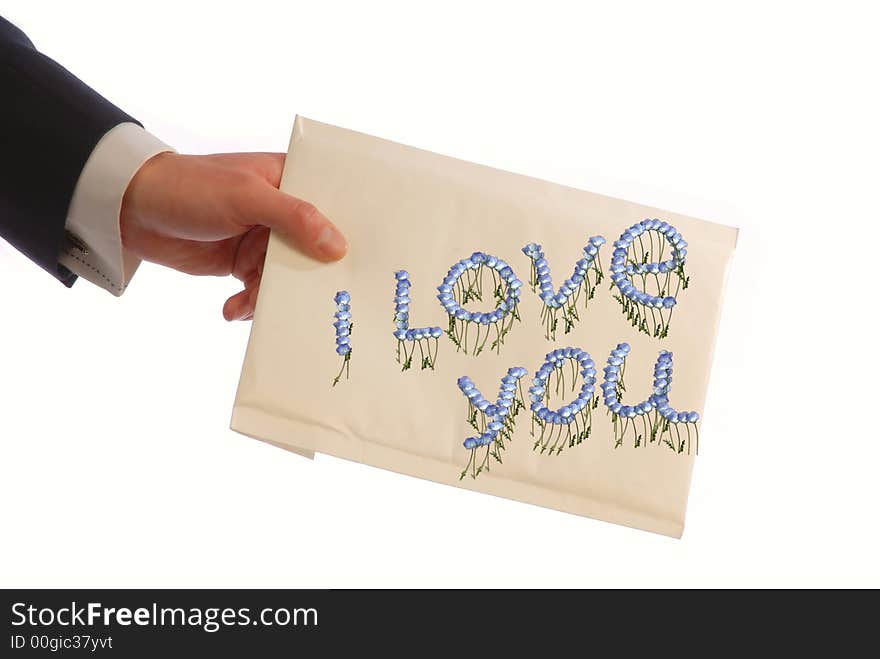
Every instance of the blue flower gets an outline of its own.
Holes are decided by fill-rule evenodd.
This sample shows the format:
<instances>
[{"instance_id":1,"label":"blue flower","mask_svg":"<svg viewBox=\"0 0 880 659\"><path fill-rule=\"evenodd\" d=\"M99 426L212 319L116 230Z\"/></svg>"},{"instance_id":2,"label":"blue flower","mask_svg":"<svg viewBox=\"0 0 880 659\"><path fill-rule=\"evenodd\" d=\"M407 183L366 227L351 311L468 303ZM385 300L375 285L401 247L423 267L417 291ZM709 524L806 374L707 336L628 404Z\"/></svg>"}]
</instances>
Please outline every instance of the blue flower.
<instances>
[{"instance_id":1,"label":"blue flower","mask_svg":"<svg viewBox=\"0 0 880 659\"><path fill-rule=\"evenodd\" d=\"M589 239L587 244L583 249L585 257L577 261L571 277L564 282L557 291L553 288L549 265L539 245L531 243L521 249L532 261L537 284L540 289L539 297L546 307L554 309L563 308L566 303L579 289L584 282L586 272L598 254L598 248L606 241L600 236L594 236ZM567 330L571 327L567 323Z\"/></svg>"},{"instance_id":2,"label":"blue flower","mask_svg":"<svg viewBox=\"0 0 880 659\"><path fill-rule=\"evenodd\" d=\"M342 291L336 292L334 299L337 309L334 315L334 321L336 353L347 358L351 351L350 337L351 331L351 316L350 305L351 297L348 291ZM334 383L338 382L339 375Z\"/></svg>"},{"instance_id":3,"label":"blue flower","mask_svg":"<svg viewBox=\"0 0 880 659\"><path fill-rule=\"evenodd\" d=\"M684 265L687 243L676 229L667 223L654 219L646 219L627 228L614 244L611 266L611 280L619 289L623 297L644 308L649 309L671 310L676 304L675 298L671 296L659 297L637 289L629 278L635 275L643 275L651 274L656 276L669 273ZM656 231L672 248L672 256L668 261L636 263L628 257L627 253L634 240L647 231ZM665 336L669 321L661 312L659 324L655 316L648 319L643 313L632 316L632 309L628 310L624 302L624 311L629 314L628 317L639 329L655 336ZM650 320L655 326L649 331L646 324ZM688 283L684 279L685 289ZM657 289L661 288L658 280Z\"/></svg>"}]
</instances>

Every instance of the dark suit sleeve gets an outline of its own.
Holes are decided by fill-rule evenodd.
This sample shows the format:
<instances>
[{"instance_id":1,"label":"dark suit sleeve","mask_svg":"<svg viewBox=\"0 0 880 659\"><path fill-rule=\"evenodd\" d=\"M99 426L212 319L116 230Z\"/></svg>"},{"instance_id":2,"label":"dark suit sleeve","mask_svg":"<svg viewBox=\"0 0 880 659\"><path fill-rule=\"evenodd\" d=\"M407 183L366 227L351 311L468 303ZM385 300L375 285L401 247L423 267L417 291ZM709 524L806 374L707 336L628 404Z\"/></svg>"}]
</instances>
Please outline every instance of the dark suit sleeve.
<instances>
[{"instance_id":1,"label":"dark suit sleeve","mask_svg":"<svg viewBox=\"0 0 880 659\"><path fill-rule=\"evenodd\" d=\"M58 263L58 256L65 239L64 229L68 207L80 173L97 143L106 132L122 122L137 122L98 94L54 61L38 52L27 35L0 16L0 235L32 260L69 287L77 277Z\"/></svg>"}]
</instances>

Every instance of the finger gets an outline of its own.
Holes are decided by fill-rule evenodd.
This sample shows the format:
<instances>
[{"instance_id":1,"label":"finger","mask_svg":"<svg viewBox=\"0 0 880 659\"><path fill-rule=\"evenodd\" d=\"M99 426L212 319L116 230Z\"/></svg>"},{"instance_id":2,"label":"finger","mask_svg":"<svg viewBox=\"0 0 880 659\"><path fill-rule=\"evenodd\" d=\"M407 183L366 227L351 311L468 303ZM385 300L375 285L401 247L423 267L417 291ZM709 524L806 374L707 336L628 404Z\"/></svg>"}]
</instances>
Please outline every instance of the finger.
<instances>
[{"instance_id":1,"label":"finger","mask_svg":"<svg viewBox=\"0 0 880 659\"><path fill-rule=\"evenodd\" d=\"M214 154L209 157L239 169L253 171L275 188L280 185L286 154L269 152L249 152L247 153L236 153Z\"/></svg>"},{"instance_id":2,"label":"finger","mask_svg":"<svg viewBox=\"0 0 880 659\"><path fill-rule=\"evenodd\" d=\"M261 153L253 155L257 156L256 169L266 180L269 184L276 188L279 187L283 171L286 154L280 153Z\"/></svg>"},{"instance_id":3,"label":"finger","mask_svg":"<svg viewBox=\"0 0 880 659\"><path fill-rule=\"evenodd\" d=\"M313 205L307 202L286 194L267 184L260 183L244 193L239 201L239 215L243 223L253 225L261 224L280 231L299 250L305 254L320 261L334 261L343 257L348 249L347 241L338 228Z\"/></svg>"},{"instance_id":4,"label":"finger","mask_svg":"<svg viewBox=\"0 0 880 659\"><path fill-rule=\"evenodd\" d=\"M223 316L227 321L244 320L249 320L253 315L258 295L259 283L250 286L230 297L225 303L223 309Z\"/></svg>"},{"instance_id":5,"label":"finger","mask_svg":"<svg viewBox=\"0 0 880 659\"><path fill-rule=\"evenodd\" d=\"M247 307L247 302L249 291L245 289L228 298L223 307L223 315L225 320L230 321L240 320L249 314L250 310Z\"/></svg>"},{"instance_id":6,"label":"finger","mask_svg":"<svg viewBox=\"0 0 880 659\"><path fill-rule=\"evenodd\" d=\"M137 227L131 227L129 231L126 247L139 258L164 265L192 275L214 275L218 276L230 274L238 248L241 241L238 237L214 242L205 242L176 238L172 238Z\"/></svg>"},{"instance_id":7,"label":"finger","mask_svg":"<svg viewBox=\"0 0 880 659\"><path fill-rule=\"evenodd\" d=\"M238 246L231 271L234 276L245 283L255 276L259 277L262 273L263 263L266 255L269 233L269 229L265 227L255 227L247 232L242 238Z\"/></svg>"}]
</instances>

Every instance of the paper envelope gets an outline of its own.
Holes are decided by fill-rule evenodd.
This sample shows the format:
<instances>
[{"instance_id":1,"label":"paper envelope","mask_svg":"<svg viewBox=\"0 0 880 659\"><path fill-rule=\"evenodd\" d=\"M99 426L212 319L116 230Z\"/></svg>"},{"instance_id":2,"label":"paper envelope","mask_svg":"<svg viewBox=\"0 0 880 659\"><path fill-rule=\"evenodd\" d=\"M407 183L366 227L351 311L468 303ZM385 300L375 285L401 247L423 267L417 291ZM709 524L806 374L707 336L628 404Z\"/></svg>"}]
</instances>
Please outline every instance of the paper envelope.
<instances>
[{"instance_id":1,"label":"paper envelope","mask_svg":"<svg viewBox=\"0 0 880 659\"><path fill-rule=\"evenodd\" d=\"M270 240L259 297L232 416L232 429L307 456L320 452L406 474L680 538L683 528L692 469L700 441L705 449L714 437L699 436L726 276L738 233L734 228L466 162L299 117L295 122L280 189L315 204L342 229L351 244L348 256L337 264L319 264L301 255L275 233Z\"/></svg>"}]
</instances>

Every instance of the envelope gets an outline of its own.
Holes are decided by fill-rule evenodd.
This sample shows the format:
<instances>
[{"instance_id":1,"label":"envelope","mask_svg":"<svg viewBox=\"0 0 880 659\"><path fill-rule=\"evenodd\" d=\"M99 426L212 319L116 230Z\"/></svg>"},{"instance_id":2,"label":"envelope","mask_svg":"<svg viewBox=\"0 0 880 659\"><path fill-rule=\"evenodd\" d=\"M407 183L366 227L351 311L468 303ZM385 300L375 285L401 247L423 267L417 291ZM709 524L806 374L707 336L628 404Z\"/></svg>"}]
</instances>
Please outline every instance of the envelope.
<instances>
[{"instance_id":1,"label":"envelope","mask_svg":"<svg viewBox=\"0 0 880 659\"><path fill-rule=\"evenodd\" d=\"M693 465L714 437L699 435L728 268L736 245L737 229L679 214L470 163L297 116L280 189L311 202L336 223L349 239L350 251L342 261L327 265L305 258L274 232L270 239L261 286L232 415L231 429L308 457L318 452L409 475L675 537L682 535Z\"/></svg>"}]
</instances>

